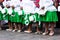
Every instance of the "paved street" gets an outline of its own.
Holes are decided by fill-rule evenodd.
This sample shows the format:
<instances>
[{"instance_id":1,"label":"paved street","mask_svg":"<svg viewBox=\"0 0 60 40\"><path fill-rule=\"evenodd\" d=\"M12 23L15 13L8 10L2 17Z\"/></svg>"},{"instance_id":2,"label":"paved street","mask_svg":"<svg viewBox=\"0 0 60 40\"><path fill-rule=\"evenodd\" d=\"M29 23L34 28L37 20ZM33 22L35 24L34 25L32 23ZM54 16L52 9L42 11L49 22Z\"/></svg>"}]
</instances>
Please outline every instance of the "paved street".
<instances>
[{"instance_id":1,"label":"paved street","mask_svg":"<svg viewBox=\"0 0 60 40\"><path fill-rule=\"evenodd\" d=\"M0 40L60 40L60 30L57 29L55 32L55 35L53 36L47 36L49 35L45 36L44 36L40 34L39 35L37 34L32 33L28 34L23 32L19 33L15 32L11 32L3 31L5 30L0 31Z\"/></svg>"}]
</instances>

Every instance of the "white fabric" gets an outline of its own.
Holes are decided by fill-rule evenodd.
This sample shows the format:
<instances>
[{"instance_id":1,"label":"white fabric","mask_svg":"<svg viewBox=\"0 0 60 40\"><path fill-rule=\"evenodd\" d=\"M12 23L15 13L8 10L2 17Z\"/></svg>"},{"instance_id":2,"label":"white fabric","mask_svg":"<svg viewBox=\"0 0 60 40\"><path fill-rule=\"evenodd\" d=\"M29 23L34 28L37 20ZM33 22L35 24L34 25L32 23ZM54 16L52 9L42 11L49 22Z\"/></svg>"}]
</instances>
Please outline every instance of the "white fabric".
<instances>
[{"instance_id":1,"label":"white fabric","mask_svg":"<svg viewBox=\"0 0 60 40\"><path fill-rule=\"evenodd\" d=\"M15 7L20 7L20 0L16 0L15 5Z\"/></svg>"},{"instance_id":2,"label":"white fabric","mask_svg":"<svg viewBox=\"0 0 60 40\"><path fill-rule=\"evenodd\" d=\"M43 7L44 7L44 1L46 0L41 0L39 1L40 9Z\"/></svg>"},{"instance_id":3,"label":"white fabric","mask_svg":"<svg viewBox=\"0 0 60 40\"><path fill-rule=\"evenodd\" d=\"M39 26L41 24L40 20L39 22Z\"/></svg>"},{"instance_id":4,"label":"white fabric","mask_svg":"<svg viewBox=\"0 0 60 40\"><path fill-rule=\"evenodd\" d=\"M34 21L34 17L32 16L30 16L29 19L30 21Z\"/></svg>"},{"instance_id":5,"label":"white fabric","mask_svg":"<svg viewBox=\"0 0 60 40\"><path fill-rule=\"evenodd\" d=\"M22 15L22 10L18 11L18 14L21 15Z\"/></svg>"},{"instance_id":6,"label":"white fabric","mask_svg":"<svg viewBox=\"0 0 60 40\"><path fill-rule=\"evenodd\" d=\"M30 21L32 21L36 22L36 16L35 15L31 15L29 18Z\"/></svg>"},{"instance_id":7,"label":"white fabric","mask_svg":"<svg viewBox=\"0 0 60 40\"><path fill-rule=\"evenodd\" d=\"M2 8L0 5L0 10L1 12Z\"/></svg>"},{"instance_id":8,"label":"white fabric","mask_svg":"<svg viewBox=\"0 0 60 40\"><path fill-rule=\"evenodd\" d=\"M8 1L4 0L3 4L5 8L7 4L9 7L11 5L11 1L10 0Z\"/></svg>"},{"instance_id":9,"label":"white fabric","mask_svg":"<svg viewBox=\"0 0 60 40\"><path fill-rule=\"evenodd\" d=\"M51 0L40 0L39 5L40 3L40 9L43 7L45 7L46 10L51 11L56 11L58 10L54 7L56 6L53 6L53 1Z\"/></svg>"},{"instance_id":10,"label":"white fabric","mask_svg":"<svg viewBox=\"0 0 60 40\"><path fill-rule=\"evenodd\" d=\"M33 1L27 0L22 0L22 3L23 9L26 14L29 13L34 13L34 9L35 5L34 5Z\"/></svg>"},{"instance_id":11,"label":"white fabric","mask_svg":"<svg viewBox=\"0 0 60 40\"><path fill-rule=\"evenodd\" d=\"M22 10L20 8L21 4L20 0L15 0L13 1L12 1L15 8L15 11L18 12L18 15L22 15Z\"/></svg>"},{"instance_id":12,"label":"white fabric","mask_svg":"<svg viewBox=\"0 0 60 40\"><path fill-rule=\"evenodd\" d=\"M29 21L27 19L25 22L26 25L29 25Z\"/></svg>"},{"instance_id":13,"label":"white fabric","mask_svg":"<svg viewBox=\"0 0 60 40\"><path fill-rule=\"evenodd\" d=\"M47 10L50 11L56 11L58 10L54 7L56 6L50 6L52 7L48 7Z\"/></svg>"},{"instance_id":14,"label":"white fabric","mask_svg":"<svg viewBox=\"0 0 60 40\"><path fill-rule=\"evenodd\" d=\"M6 0L4 0L3 5L5 8L6 6L6 2L7 4Z\"/></svg>"},{"instance_id":15,"label":"white fabric","mask_svg":"<svg viewBox=\"0 0 60 40\"><path fill-rule=\"evenodd\" d=\"M10 6L15 6L16 2L15 4L16 0L11 0L10 2Z\"/></svg>"},{"instance_id":16,"label":"white fabric","mask_svg":"<svg viewBox=\"0 0 60 40\"><path fill-rule=\"evenodd\" d=\"M40 15L45 15L45 14L47 10L44 9L43 11L42 9L36 12Z\"/></svg>"},{"instance_id":17,"label":"white fabric","mask_svg":"<svg viewBox=\"0 0 60 40\"><path fill-rule=\"evenodd\" d=\"M28 16L29 15L25 15L24 21L25 20L26 20Z\"/></svg>"},{"instance_id":18,"label":"white fabric","mask_svg":"<svg viewBox=\"0 0 60 40\"><path fill-rule=\"evenodd\" d=\"M12 13L12 8L9 8L8 10L8 14L11 15Z\"/></svg>"},{"instance_id":19,"label":"white fabric","mask_svg":"<svg viewBox=\"0 0 60 40\"><path fill-rule=\"evenodd\" d=\"M11 0L11 7L13 5L16 9L16 7L20 7L20 5L22 5L20 1L21 0Z\"/></svg>"},{"instance_id":20,"label":"white fabric","mask_svg":"<svg viewBox=\"0 0 60 40\"><path fill-rule=\"evenodd\" d=\"M18 8L15 8L15 12L18 12L18 15L22 15L22 10L20 10L20 7L16 7Z\"/></svg>"},{"instance_id":21,"label":"white fabric","mask_svg":"<svg viewBox=\"0 0 60 40\"><path fill-rule=\"evenodd\" d=\"M34 11L36 14L38 10L39 12L39 8L35 7Z\"/></svg>"},{"instance_id":22,"label":"white fabric","mask_svg":"<svg viewBox=\"0 0 60 40\"><path fill-rule=\"evenodd\" d=\"M58 6L58 12L60 12L60 6Z\"/></svg>"},{"instance_id":23,"label":"white fabric","mask_svg":"<svg viewBox=\"0 0 60 40\"><path fill-rule=\"evenodd\" d=\"M3 15L6 11L5 10L5 8L1 10L1 11Z\"/></svg>"}]
</instances>

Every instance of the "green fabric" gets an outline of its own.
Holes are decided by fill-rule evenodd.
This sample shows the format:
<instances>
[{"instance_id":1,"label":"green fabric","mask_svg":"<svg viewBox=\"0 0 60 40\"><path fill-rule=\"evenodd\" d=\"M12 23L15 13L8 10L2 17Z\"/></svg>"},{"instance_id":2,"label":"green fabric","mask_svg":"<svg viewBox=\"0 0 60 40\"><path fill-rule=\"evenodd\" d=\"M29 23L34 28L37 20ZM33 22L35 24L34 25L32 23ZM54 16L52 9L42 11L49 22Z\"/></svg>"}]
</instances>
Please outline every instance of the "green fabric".
<instances>
[{"instance_id":1,"label":"green fabric","mask_svg":"<svg viewBox=\"0 0 60 40\"><path fill-rule=\"evenodd\" d=\"M14 18L15 22L19 22L20 21L19 17L18 12L15 12L15 14Z\"/></svg>"},{"instance_id":2,"label":"green fabric","mask_svg":"<svg viewBox=\"0 0 60 40\"><path fill-rule=\"evenodd\" d=\"M25 15L24 14L24 10L22 10L22 15L19 16L20 22L20 23L24 24L24 19Z\"/></svg>"},{"instance_id":3,"label":"green fabric","mask_svg":"<svg viewBox=\"0 0 60 40\"><path fill-rule=\"evenodd\" d=\"M22 9L22 15L18 15L18 12L15 12L13 8L12 13L12 15L15 15L13 16L10 16L10 21L13 22L20 23L24 23L22 22L23 18L24 12Z\"/></svg>"},{"instance_id":4,"label":"green fabric","mask_svg":"<svg viewBox=\"0 0 60 40\"><path fill-rule=\"evenodd\" d=\"M29 23L29 15L22 15L22 24L26 24ZM27 22L27 20L28 20L28 21Z\"/></svg>"},{"instance_id":5,"label":"green fabric","mask_svg":"<svg viewBox=\"0 0 60 40\"><path fill-rule=\"evenodd\" d=\"M36 18L36 22L39 21L39 17L38 13L36 13L34 14Z\"/></svg>"},{"instance_id":6,"label":"green fabric","mask_svg":"<svg viewBox=\"0 0 60 40\"><path fill-rule=\"evenodd\" d=\"M24 12L24 10L22 10L22 15L20 15L20 21L22 24L26 24L27 19L29 23L29 15L26 15ZM26 18L26 19L25 20L25 18Z\"/></svg>"},{"instance_id":7,"label":"green fabric","mask_svg":"<svg viewBox=\"0 0 60 40\"><path fill-rule=\"evenodd\" d=\"M3 15L1 11L0 12L0 20L3 20Z\"/></svg>"},{"instance_id":8,"label":"green fabric","mask_svg":"<svg viewBox=\"0 0 60 40\"><path fill-rule=\"evenodd\" d=\"M13 18L10 14L9 16L9 21L13 22L11 21L13 21L12 17Z\"/></svg>"},{"instance_id":9,"label":"green fabric","mask_svg":"<svg viewBox=\"0 0 60 40\"><path fill-rule=\"evenodd\" d=\"M22 15L24 15L24 10L22 10Z\"/></svg>"},{"instance_id":10,"label":"green fabric","mask_svg":"<svg viewBox=\"0 0 60 40\"><path fill-rule=\"evenodd\" d=\"M12 13L13 16L10 15L10 21L12 22L16 22L15 14L16 14L13 8Z\"/></svg>"},{"instance_id":11,"label":"green fabric","mask_svg":"<svg viewBox=\"0 0 60 40\"><path fill-rule=\"evenodd\" d=\"M25 24L32 22L29 20L29 17L33 15L37 18L36 19L35 21L37 21L35 22L39 21L39 17L38 13L33 14L29 13L31 14L26 14L22 16L23 20L22 23Z\"/></svg>"},{"instance_id":12,"label":"green fabric","mask_svg":"<svg viewBox=\"0 0 60 40\"><path fill-rule=\"evenodd\" d=\"M39 17L38 13L34 13L36 14L30 14L29 17L33 15L35 16L34 19L36 22L39 21ZM35 18L36 18L36 19L35 20Z\"/></svg>"},{"instance_id":13,"label":"green fabric","mask_svg":"<svg viewBox=\"0 0 60 40\"><path fill-rule=\"evenodd\" d=\"M48 11L47 10L46 15L42 16L41 14L40 19L40 21L49 22L54 22L58 21L58 19L56 11Z\"/></svg>"},{"instance_id":14,"label":"green fabric","mask_svg":"<svg viewBox=\"0 0 60 40\"><path fill-rule=\"evenodd\" d=\"M6 20L10 20L8 18L9 16L7 12L9 11L6 9L5 8L5 13L2 15L4 16L3 19Z\"/></svg>"}]
</instances>

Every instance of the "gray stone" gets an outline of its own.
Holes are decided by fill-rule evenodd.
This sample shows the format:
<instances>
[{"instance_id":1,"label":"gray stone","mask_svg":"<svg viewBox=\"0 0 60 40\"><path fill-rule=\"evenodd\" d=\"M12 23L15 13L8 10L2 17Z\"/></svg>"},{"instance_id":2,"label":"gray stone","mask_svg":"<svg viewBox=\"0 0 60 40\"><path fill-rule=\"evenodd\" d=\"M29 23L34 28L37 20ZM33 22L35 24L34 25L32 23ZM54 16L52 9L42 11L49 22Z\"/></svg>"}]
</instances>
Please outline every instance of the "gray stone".
<instances>
[{"instance_id":1,"label":"gray stone","mask_svg":"<svg viewBox=\"0 0 60 40\"><path fill-rule=\"evenodd\" d=\"M44 36L40 34L38 34L30 33L30 34L22 32L18 33L19 32L10 32L2 30L1 32L0 30L0 40L60 40L60 30L55 30L55 35L54 36L50 36L48 35Z\"/></svg>"}]
</instances>

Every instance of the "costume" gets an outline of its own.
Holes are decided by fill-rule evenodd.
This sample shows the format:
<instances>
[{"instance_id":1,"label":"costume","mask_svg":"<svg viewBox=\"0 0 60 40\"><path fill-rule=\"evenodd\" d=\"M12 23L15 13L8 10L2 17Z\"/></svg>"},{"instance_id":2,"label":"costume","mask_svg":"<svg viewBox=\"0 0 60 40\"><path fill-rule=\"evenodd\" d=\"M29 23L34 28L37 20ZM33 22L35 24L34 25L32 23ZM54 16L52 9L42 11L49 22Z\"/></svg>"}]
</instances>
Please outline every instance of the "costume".
<instances>
[{"instance_id":1,"label":"costume","mask_svg":"<svg viewBox=\"0 0 60 40\"><path fill-rule=\"evenodd\" d=\"M33 1L29 0L22 0L22 4L24 12L25 17L24 18L24 24L29 25L30 21L31 22L29 18L34 12L34 10L35 6ZM34 20L34 19L33 18L33 20Z\"/></svg>"},{"instance_id":2,"label":"costume","mask_svg":"<svg viewBox=\"0 0 60 40\"><path fill-rule=\"evenodd\" d=\"M40 9L43 7L45 7L45 10L47 10L45 14L46 15L42 15L40 16L41 20L39 21L48 22L54 22L58 21L57 13L56 12L57 10L53 4L53 1L51 0L40 0L39 5L40 3Z\"/></svg>"},{"instance_id":3,"label":"costume","mask_svg":"<svg viewBox=\"0 0 60 40\"><path fill-rule=\"evenodd\" d=\"M4 21L5 20L9 20L9 15L10 17L8 10L9 12L10 6L10 2L12 1L8 0L9 1L5 0L4 0L3 5L4 5L4 9L2 10L3 16ZM8 6L8 7L7 8L7 6Z\"/></svg>"},{"instance_id":4,"label":"costume","mask_svg":"<svg viewBox=\"0 0 60 40\"><path fill-rule=\"evenodd\" d=\"M14 9L16 13L15 16L17 24L18 23L22 23L22 19L23 21L22 16L24 13L24 11L20 9L20 8L22 4L20 0L16 0L15 3L14 7L15 5L15 9Z\"/></svg>"},{"instance_id":5,"label":"costume","mask_svg":"<svg viewBox=\"0 0 60 40\"><path fill-rule=\"evenodd\" d=\"M1 5L0 8L0 20L3 20L3 15L1 11L2 9Z\"/></svg>"},{"instance_id":6,"label":"costume","mask_svg":"<svg viewBox=\"0 0 60 40\"><path fill-rule=\"evenodd\" d=\"M1 2L0 5L0 20L3 20L3 15L1 11L4 7L3 4L3 2Z\"/></svg>"},{"instance_id":7,"label":"costume","mask_svg":"<svg viewBox=\"0 0 60 40\"><path fill-rule=\"evenodd\" d=\"M45 30L43 34L44 35L45 35L49 33L50 36L54 35L54 26L57 21L58 21L57 12L56 14L57 9L56 8L53 4L54 4L52 0L40 0L39 5L40 3L40 9L42 10L46 10L45 15L41 15L40 18L41 20L40 21L45 22L42 24L45 24L44 28L45 26ZM49 31L49 27L52 29L50 30ZM48 32L50 31L50 33ZM51 31L52 31L52 32L51 33Z\"/></svg>"}]
</instances>

